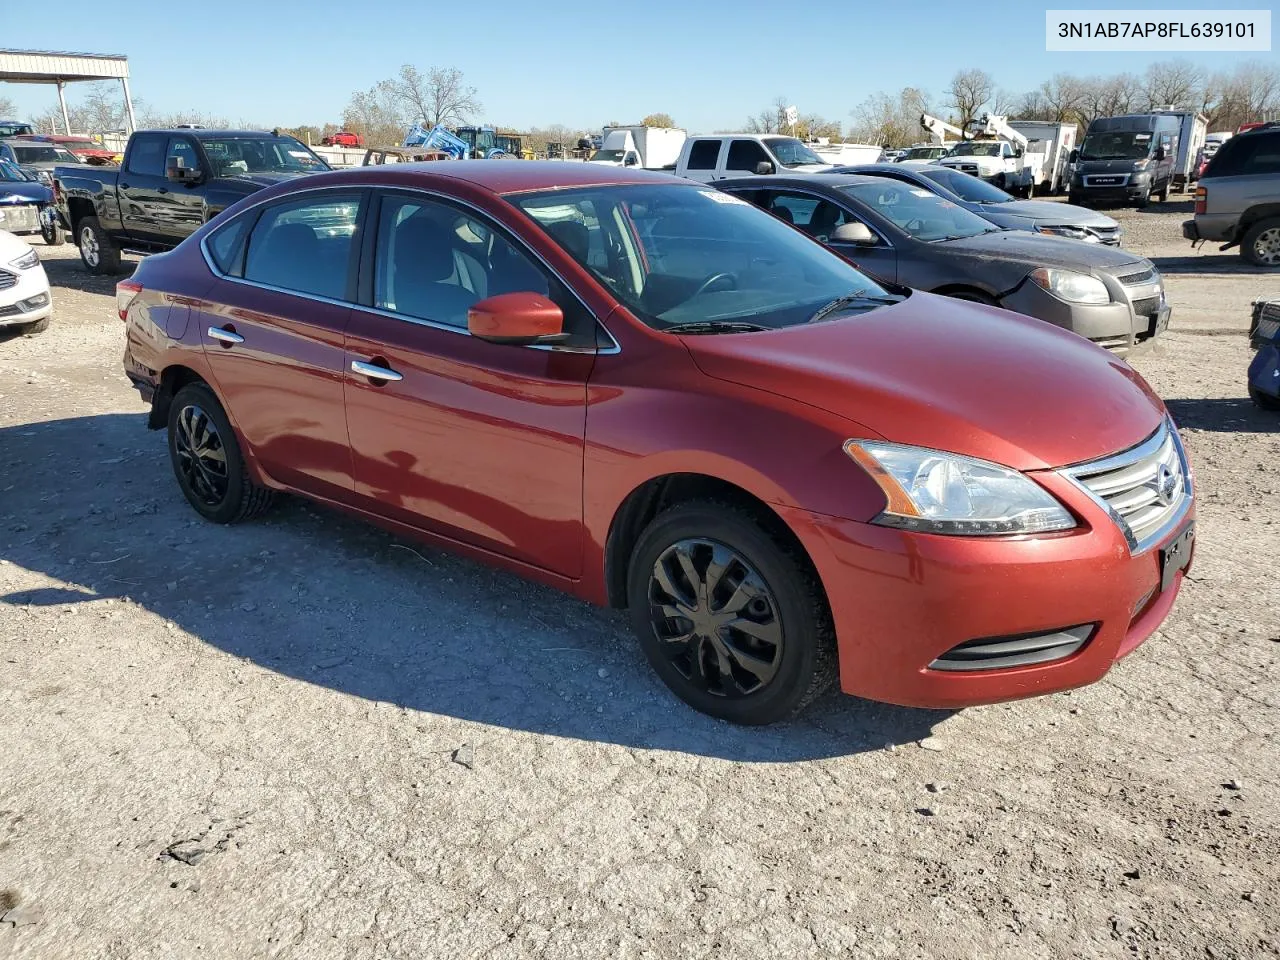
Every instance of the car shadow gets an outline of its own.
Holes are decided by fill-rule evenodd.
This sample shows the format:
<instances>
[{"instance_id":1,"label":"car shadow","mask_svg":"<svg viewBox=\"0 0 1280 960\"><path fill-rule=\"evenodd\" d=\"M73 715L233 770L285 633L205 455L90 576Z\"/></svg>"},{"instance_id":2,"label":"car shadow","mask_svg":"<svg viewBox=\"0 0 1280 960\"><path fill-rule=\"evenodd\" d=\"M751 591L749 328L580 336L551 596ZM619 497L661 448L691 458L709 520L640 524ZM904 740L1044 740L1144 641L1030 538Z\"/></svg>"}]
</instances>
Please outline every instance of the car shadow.
<instances>
[{"instance_id":1,"label":"car shadow","mask_svg":"<svg viewBox=\"0 0 1280 960\"><path fill-rule=\"evenodd\" d=\"M125 257L121 261L121 273L110 276L99 276L89 273L78 256L70 257L49 258L44 256L45 249L36 244L35 248L41 253L42 264L52 287L70 289L90 293L114 296L116 284L120 281L128 278L134 271L138 261Z\"/></svg>"},{"instance_id":2,"label":"car shadow","mask_svg":"<svg viewBox=\"0 0 1280 960\"><path fill-rule=\"evenodd\" d=\"M653 674L619 611L600 610L528 581L429 547L397 539L361 522L289 497L258 522L226 528L201 521L182 498L169 467L163 434L147 430L141 413L74 418L0 428L0 485L8 508L0 529L0 557L51 580L0 596L0 604L45 608L126 598L205 643L285 676L361 698L514 730L749 762L787 762L839 756L920 740L951 712L894 707L835 694L811 706L800 719L764 728L741 728L697 714L672 696Z\"/></svg>"},{"instance_id":3,"label":"car shadow","mask_svg":"<svg viewBox=\"0 0 1280 960\"><path fill-rule=\"evenodd\" d=\"M1152 257L1150 262L1164 275L1238 275L1267 276L1272 274L1269 270L1251 265L1242 259L1236 249L1218 254L1194 255L1171 257Z\"/></svg>"},{"instance_id":4,"label":"car shadow","mask_svg":"<svg viewBox=\"0 0 1280 960\"><path fill-rule=\"evenodd\" d=\"M1234 398L1166 399L1165 403L1175 422L1182 429L1192 429L1220 433L1280 433L1280 415L1259 409L1249 398Z\"/></svg>"}]
</instances>

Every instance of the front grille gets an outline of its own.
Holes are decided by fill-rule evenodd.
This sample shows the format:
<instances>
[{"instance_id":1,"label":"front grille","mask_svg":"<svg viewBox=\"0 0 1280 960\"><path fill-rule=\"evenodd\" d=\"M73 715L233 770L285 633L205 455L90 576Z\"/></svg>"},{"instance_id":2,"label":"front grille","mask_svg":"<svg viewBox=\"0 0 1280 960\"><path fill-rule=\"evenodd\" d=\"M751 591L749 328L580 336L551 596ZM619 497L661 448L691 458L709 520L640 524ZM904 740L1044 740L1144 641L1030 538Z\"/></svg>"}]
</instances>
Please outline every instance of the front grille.
<instances>
[{"instance_id":1,"label":"front grille","mask_svg":"<svg viewBox=\"0 0 1280 960\"><path fill-rule=\"evenodd\" d=\"M1121 241L1121 229L1118 225L1114 227L1088 227L1099 239L1102 244L1107 245L1118 246ZM1121 282L1125 282L1123 277Z\"/></svg>"},{"instance_id":2,"label":"front grille","mask_svg":"<svg viewBox=\"0 0 1280 960\"><path fill-rule=\"evenodd\" d=\"M1047 633L1001 638L986 638L967 641L954 647L930 663L928 669L958 672L999 669L1040 664L1065 659L1082 649L1094 632L1095 624L1088 624Z\"/></svg>"},{"instance_id":3,"label":"front grille","mask_svg":"<svg viewBox=\"0 0 1280 960\"><path fill-rule=\"evenodd\" d=\"M1141 271L1131 274L1118 277L1119 282L1124 285L1134 285L1144 283L1150 281L1155 275L1155 271L1153 267L1149 267Z\"/></svg>"},{"instance_id":4,"label":"front grille","mask_svg":"<svg viewBox=\"0 0 1280 960\"><path fill-rule=\"evenodd\" d=\"M1142 443L1117 455L1067 468L1063 473L1082 488L1090 497L1107 511L1126 536L1132 553L1137 554L1150 548L1174 526L1190 508L1192 494L1191 480L1179 439L1171 423L1167 419L1152 436Z\"/></svg>"},{"instance_id":5,"label":"front grille","mask_svg":"<svg viewBox=\"0 0 1280 960\"><path fill-rule=\"evenodd\" d=\"M1122 175L1086 175L1083 179L1086 186L1123 186L1127 184L1129 179L1129 175L1126 174Z\"/></svg>"},{"instance_id":6,"label":"front grille","mask_svg":"<svg viewBox=\"0 0 1280 960\"><path fill-rule=\"evenodd\" d=\"M0 270L0 290L8 289L16 285L18 278L15 274Z\"/></svg>"},{"instance_id":7,"label":"front grille","mask_svg":"<svg viewBox=\"0 0 1280 960\"><path fill-rule=\"evenodd\" d=\"M1159 311L1161 300L1160 296L1155 296L1132 301L1132 307L1135 314L1139 316L1148 317L1155 316Z\"/></svg>"}]
</instances>

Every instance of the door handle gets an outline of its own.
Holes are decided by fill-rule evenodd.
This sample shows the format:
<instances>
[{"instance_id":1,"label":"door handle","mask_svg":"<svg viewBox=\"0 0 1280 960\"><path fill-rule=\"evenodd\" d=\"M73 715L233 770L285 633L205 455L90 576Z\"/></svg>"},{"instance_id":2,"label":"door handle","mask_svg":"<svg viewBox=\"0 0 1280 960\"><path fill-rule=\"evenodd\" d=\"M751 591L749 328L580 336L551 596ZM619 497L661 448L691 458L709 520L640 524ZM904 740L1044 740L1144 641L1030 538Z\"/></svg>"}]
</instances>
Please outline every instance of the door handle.
<instances>
[{"instance_id":1,"label":"door handle","mask_svg":"<svg viewBox=\"0 0 1280 960\"><path fill-rule=\"evenodd\" d=\"M233 331L217 327L209 327L207 333L210 338L227 344L239 344L244 342L244 337Z\"/></svg>"},{"instance_id":2,"label":"door handle","mask_svg":"<svg viewBox=\"0 0 1280 960\"><path fill-rule=\"evenodd\" d=\"M351 362L352 371L368 378L386 381L401 381L403 378L402 374L387 367L371 363L356 360Z\"/></svg>"}]
</instances>

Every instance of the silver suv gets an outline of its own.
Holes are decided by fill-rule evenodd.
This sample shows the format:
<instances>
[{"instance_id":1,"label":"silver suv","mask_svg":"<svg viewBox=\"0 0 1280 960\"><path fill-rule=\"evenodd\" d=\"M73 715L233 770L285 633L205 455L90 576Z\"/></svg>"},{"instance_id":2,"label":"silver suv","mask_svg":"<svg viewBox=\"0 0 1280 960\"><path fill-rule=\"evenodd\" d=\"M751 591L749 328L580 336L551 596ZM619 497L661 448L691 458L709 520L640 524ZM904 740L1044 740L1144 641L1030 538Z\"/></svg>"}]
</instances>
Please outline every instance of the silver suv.
<instances>
[{"instance_id":1,"label":"silver suv","mask_svg":"<svg viewBox=\"0 0 1280 960\"><path fill-rule=\"evenodd\" d=\"M1280 122L1272 122L1232 137L1217 151L1199 182L1195 196L1195 218L1183 223L1183 235L1194 242L1209 241L1221 242L1224 250L1239 245L1242 258L1262 267L1280 268Z\"/></svg>"}]
</instances>

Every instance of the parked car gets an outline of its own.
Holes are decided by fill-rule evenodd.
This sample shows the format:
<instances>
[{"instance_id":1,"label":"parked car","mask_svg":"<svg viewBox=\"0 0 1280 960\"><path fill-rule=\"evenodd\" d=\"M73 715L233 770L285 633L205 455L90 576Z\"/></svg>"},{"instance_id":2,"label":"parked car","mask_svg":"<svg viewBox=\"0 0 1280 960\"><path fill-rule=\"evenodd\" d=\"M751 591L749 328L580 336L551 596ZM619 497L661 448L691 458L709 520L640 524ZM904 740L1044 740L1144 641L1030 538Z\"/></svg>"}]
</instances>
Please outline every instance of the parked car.
<instances>
[{"instance_id":1,"label":"parked car","mask_svg":"<svg viewBox=\"0 0 1280 960\"><path fill-rule=\"evenodd\" d=\"M25 334L32 335L45 330L50 324L53 308L49 282L35 250L21 238L6 230L0 228L0 330L20 329Z\"/></svg>"},{"instance_id":2,"label":"parked car","mask_svg":"<svg viewBox=\"0 0 1280 960\"><path fill-rule=\"evenodd\" d=\"M704 182L749 174L768 174L783 171L814 172L831 166L798 138L778 135L733 134L690 137L686 139L676 162L675 172L678 176Z\"/></svg>"},{"instance_id":3,"label":"parked car","mask_svg":"<svg viewBox=\"0 0 1280 960\"><path fill-rule=\"evenodd\" d=\"M1165 330L1170 314L1160 275L1149 261L1120 249L1017 230L1004 230L929 190L881 176L811 176L752 178L717 182L717 187L762 207L840 253L877 280L1005 308L1074 332L1100 346L1123 352Z\"/></svg>"},{"instance_id":4,"label":"parked car","mask_svg":"<svg viewBox=\"0 0 1280 960\"><path fill-rule=\"evenodd\" d=\"M53 245L60 244L64 238L58 226L54 208L52 190L21 168L6 160L0 160L0 229L14 234L23 235L40 233L46 244Z\"/></svg>"},{"instance_id":5,"label":"parked car","mask_svg":"<svg viewBox=\"0 0 1280 960\"><path fill-rule=\"evenodd\" d=\"M947 155L951 149L952 144L930 144L926 145L915 145L901 152L901 156L890 162L910 165L931 164Z\"/></svg>"},{"instance_id":6,"label":"parked car","mask_svg":"<svg viewBox=\"0 0 1280 960\"><path fill-rule=\"evenodd\" d=\"M951 708L1066 689L1096 680L1152 633L1169 613L1193 554L1193 483L1177 433L1160 400L1135 371L1074 335L1005 311L878 284L829 250L729 193L650 172L575 163L482 161L350 169L271 187L240 202L167 255L148 258L116 289L127 340L124 369L150 407L150 426L167 430L175 479L196 513L216 523L240 522L265 510L277 490L293 491L602 604L627 607L643 649L663 682L696 709L740 723L766 723L797 712L838 678L845 692L899 703Z\"/></svg>"},{"instance_id":7,"label":"parked car","mask_svg":"<svg viewBox=\"0 0 1280 960\"><path fill-rule=\"evenodd\" d=\"M336 146L357 148L364 146L364 138L359 134L347 131L335 133L322 139L322 145L327 146Z\"/></svg>"},{"instance_id":8,"label":"parked car","mask_svg":"<svg viewBox=\"0 0 1280 960\"><path fill-rule=\"evenodd\" d=\"M915 165L904 167L901 163L858 165L833 168L829 173L870 175L887 177L927 189L948 201L955 203L1005 229L1018 229L1115 246L1119 245L1122 231L1117 221L1097 211L1058 202L1019 199L977 177L948 168L931 165Z\"/></svg>"},{"instance_id":9,"label":"parked car","mask_svg":"<svg viewBox=\"0 0 1280 960\"><path fill-rule=\"evenodd\" d=\"M52 184L52 172L59 164L79 164L80 160L64 148L46 140L14 137L0 140L0 160L4 160L19 166L43 183Z\"/></svg>"},{"instance_id":10,"label":"parked car","mask_svg":"<svg viewBox=\"0 0 1280 960\"><path fill-rule=\"evenodd\" d=\"M1271 123L1235 135L1225 142L1210 161L1195 191L1195 211L1193 219L1183 223L1183 236L1195 243L1207 240L1222 243L1224 250L1239 245L1241 257L1254 265L1272 268L1280 267L1280 123Z\"/></svg>"},{"instance_id":11,"label":"parked car","mask_svg":"<svg viewBox=\"0 0 1280 960\"><path fill-rule=\"evenodd\" d=\"M1258 301L1253 304L1250 333L1250 345L1256 351L1248 370L1248 393L1255 404L1262 409L1269 411L1280 411L1280 301Z\"/></svg>"},{"instance_id":12,"label":"parked car","mask_svg":"<svg viewBox=\"0 0 1280 960\"><path fill-rule=\"evenodd\" d=\"M35 134L34 128L29 124L14 120L0 120L0 138L23 137L29 137Z\"/></svg>"},{"instance_id":13,"label":"parked car","mask_svg":"<svg viewBox=\"0 0 1280 960\"><path fill-rule=\"evenodd\" d=\"M1069 203L1080 205L1105 202L1127 202L1141 208L1147 206L1153 196L1162 201L1167 200L1174 178L1179 134L1182 123L1181 115L1154 113L1094 119L1089 125L1080 148L1071 152L1069 160L1073 168L1068 193Z\"/></svg>"},{"instance_id":14,"label":"parked car","mask_svg":"<svg viewBox=\"0 0 1280 960\"><path fill-rule=\"evenodd\" d=\"M46 138L51 142L65 149L82 162L92 165L101 166L115 164L117 157L115 152L87 136L63 135L56 135Z\"/></svg>"},{"instance_id":15,"label":"parked car","mask_svg":"<svg viewBox=\"0 0 1280 960\"><path fill-rule=\"evenodd\" d=\"M58 167L55 171L55 197L59 213L77 243L84 266L94 275L119 273L121 251L161 252L172 248L224 208L270 184L331 168L296 138L252 131L210 130L192 127L165 131L138 131L129 138L122 168Z\"/></svg>"}]
</instances>

